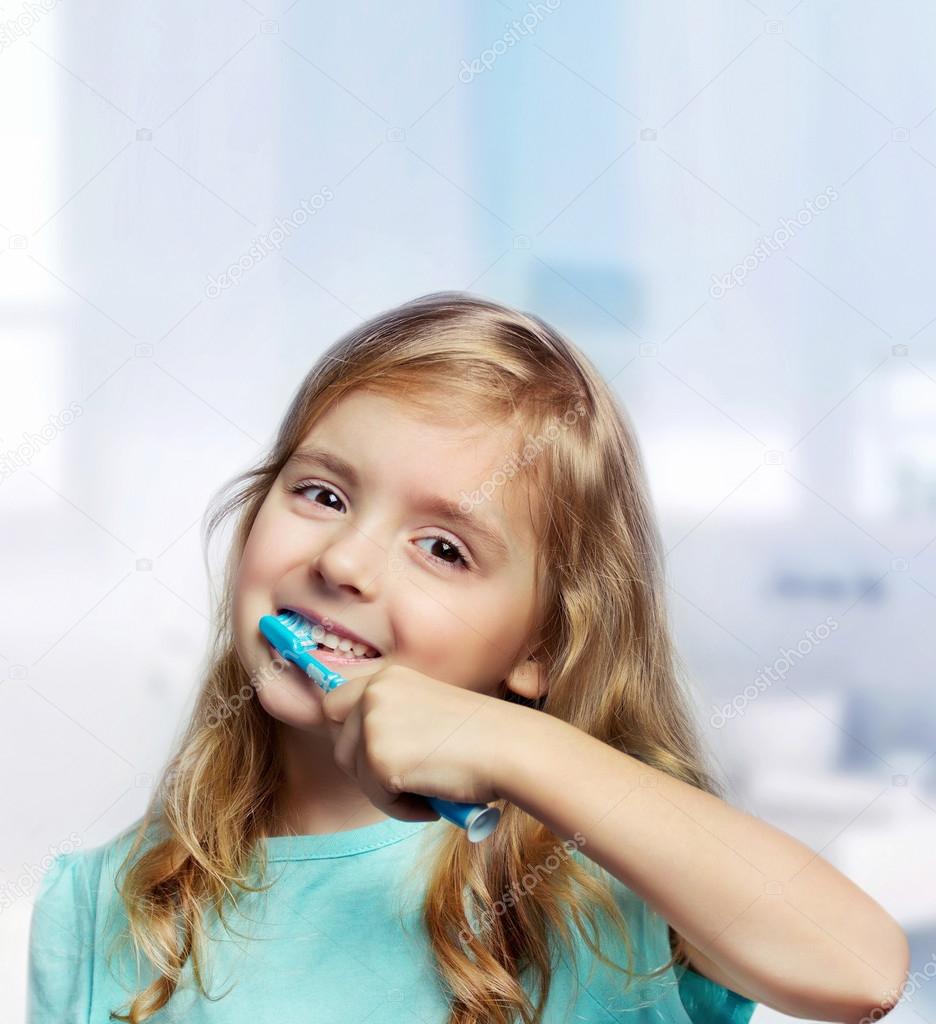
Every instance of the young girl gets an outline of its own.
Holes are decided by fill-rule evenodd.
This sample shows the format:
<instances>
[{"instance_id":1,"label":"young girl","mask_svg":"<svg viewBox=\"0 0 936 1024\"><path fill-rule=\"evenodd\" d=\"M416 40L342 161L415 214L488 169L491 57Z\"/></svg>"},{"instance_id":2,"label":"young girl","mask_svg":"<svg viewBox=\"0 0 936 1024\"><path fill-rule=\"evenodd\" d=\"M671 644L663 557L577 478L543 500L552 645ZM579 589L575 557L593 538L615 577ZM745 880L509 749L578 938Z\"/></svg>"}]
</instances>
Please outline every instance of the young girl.
<instances>
[{"instance_id":1,"label":"young girl","mask_svg":"<svg viewBox=\"0 0 936 1024\"><path fill-rule=\"evenodd\" d=\"M425 296L374 318L334 343L300 385L266 460L234 481L239 489L211 515L206 536L237 511L210 659L190 721L142 819L105 846L59 855L43 880L30 925L30 1024L119 1021L495 1024L573 1021L696 1024L746 1023L759 1002L792 1016L834 1021L878 1020L895 1004L909 964L906 936L878 904L802 843L727 804L704 758L667 627L660 548L635 436L609 388L582 353L540 319L460 292ZM265 642L257 621L290 608L326 629L319 655L348 681L327 695ZM493 804L503 811L497 830L478 843L434 812L424 797Z\"/></svg>"}]
</instances>

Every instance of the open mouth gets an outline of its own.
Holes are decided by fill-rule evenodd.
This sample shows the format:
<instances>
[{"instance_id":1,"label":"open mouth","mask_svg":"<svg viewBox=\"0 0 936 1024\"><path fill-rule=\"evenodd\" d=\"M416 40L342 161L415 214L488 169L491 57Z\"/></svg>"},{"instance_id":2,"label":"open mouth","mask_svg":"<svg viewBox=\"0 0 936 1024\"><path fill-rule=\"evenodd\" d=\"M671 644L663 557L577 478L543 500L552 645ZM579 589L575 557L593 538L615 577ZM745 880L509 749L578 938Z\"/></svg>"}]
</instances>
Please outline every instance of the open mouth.
<instances>
[{"instance_id":1,"label":"open mouth","mask_svg":"<svg viewBox=\"0 0 936 1024\"><path fill-rule=\"evenodd\" d=\"M316 656L335 664L348 664L373 660L381 657L381 652L366 643L353 641L330 630L321 623L292 608L278 609L278 616L289 616L293 619L290 628L308 642L310 649L315 644Z\"/></svg>"}]
</instances>

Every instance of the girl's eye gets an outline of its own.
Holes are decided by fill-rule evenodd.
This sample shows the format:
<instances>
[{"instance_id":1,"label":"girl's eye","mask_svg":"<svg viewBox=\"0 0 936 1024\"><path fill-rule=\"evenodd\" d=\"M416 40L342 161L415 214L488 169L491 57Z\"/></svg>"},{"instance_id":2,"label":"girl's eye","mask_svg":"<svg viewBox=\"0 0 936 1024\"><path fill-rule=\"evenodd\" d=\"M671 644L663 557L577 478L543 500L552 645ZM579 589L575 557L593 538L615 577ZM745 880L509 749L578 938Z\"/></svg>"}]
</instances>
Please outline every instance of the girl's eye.
<instances>
[{"instance_id":1,"label":"girl's eye","mask_svg":"<svg viewBox=\"0 0 936 1024\"><path fill-rule=\"evenodd\" d=\"M435 561L455 570L459 570L459 560L461 564L461 572L471 568L468 558L462 547L452 540L444 536L440 536L419 538L417 542L422 541L430 541L434 544L441 544L445 553L449 555L454 555L455 561L450 561L445 557L429 553L429 557ZM300 493L311 490L318 490L326 492L334 498L343 506L343 502L333 490L325 485L313 482L304 481L290 487L289 492ZM313 503L325 504L325 506L333 509L334 505L313 501Z\"/></svg>"},{"instance_id":2,"label":"girl's eye","mask_svg":"<svg viewBox=\"0 0 936 1024\"><path fill-rule=\"evenodd\" d=\"M309 490L320 490L325 491L334 496L341 504L341 499L336 495L334 491L324 485L318 484L314 482L301 482L289 488L290 492L299 493ZM330 505L326 507L334 507Z\"/></svg>"},{"instance_id":3,"label":"girl's eye","mask_svg":"<svg viewBox=\"0 0 936 1024\"><path fill-rule=\"evenodd\" d=\"M454 554L456 558L460 560L464 570L470 568L463 549L452 541L442 536L432 537L419 538L417 542L422 541L430 541L434 544L441 544L448 549L449 554ZM442 562L453 568L458 568L457 562L449 562L439 556L433 555L429 556L435 560Z\"/></svg>"}]
</instances>

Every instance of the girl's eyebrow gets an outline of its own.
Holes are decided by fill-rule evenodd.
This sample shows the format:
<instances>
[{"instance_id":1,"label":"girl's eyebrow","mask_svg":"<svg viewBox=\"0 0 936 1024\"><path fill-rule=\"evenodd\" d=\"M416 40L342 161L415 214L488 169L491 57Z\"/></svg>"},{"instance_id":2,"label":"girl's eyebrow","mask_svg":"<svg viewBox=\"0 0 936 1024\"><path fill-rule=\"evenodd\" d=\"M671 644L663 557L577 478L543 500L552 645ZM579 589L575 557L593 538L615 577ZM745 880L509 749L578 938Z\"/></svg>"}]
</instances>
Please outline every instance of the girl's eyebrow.
<instances>
[{"instance_id":1,"label":"girl's eyebrow","mask_svg":"<svg viewBox=\"0 0 936 1024\"><path fill-rule=\"evenodd\" d=\"M459 502L435 495L414 497L414 504L424 510L440 517L475 535L495 555L505 559L509 556L509 548L501 532L492 525L488 525L477 515L464 509ZM305 445L297 448L284 464L284 469L290 470L301 465L316 465L348 480L356 487L360 481L359 475L353 466L341 456L317 446Z\"/></svg>"}]
</instances>

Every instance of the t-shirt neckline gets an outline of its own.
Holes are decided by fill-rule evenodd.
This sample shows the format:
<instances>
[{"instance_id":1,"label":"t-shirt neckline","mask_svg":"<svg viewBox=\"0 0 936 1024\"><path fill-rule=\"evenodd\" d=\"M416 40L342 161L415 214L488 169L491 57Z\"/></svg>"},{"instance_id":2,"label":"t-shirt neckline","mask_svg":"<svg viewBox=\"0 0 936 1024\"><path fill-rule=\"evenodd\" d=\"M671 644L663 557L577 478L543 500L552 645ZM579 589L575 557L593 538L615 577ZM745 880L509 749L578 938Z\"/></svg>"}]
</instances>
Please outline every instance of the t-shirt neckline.
<instances>
[{"instance_id":1,"label":"t-shirt neckline","mask_svg":"<svg viewBox=\"0 0 936 1024\"><path fill-rule=\"evenodd\" d=\"M268 861L303 860L331 858L361 854L399 842L433 824L438 820L414 822L389 817L384 820L365 826L333 833L270 836L260 839L266 849Z\"/></svg>"}]
</instances>

